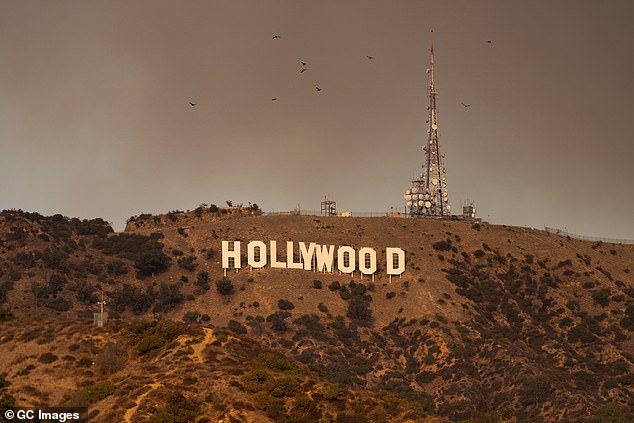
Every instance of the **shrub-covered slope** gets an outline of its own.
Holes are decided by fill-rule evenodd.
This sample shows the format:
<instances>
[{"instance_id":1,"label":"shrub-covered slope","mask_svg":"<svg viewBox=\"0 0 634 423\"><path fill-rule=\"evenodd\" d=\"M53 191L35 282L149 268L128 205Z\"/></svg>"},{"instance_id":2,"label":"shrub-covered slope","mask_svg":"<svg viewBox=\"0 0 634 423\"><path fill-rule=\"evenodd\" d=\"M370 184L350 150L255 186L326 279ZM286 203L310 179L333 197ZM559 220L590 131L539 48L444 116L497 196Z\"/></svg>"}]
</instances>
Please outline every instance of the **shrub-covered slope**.
<instances>
[{"instance_id":1,"label":"shrub-covered slope","mask_svg":"<svg viewBox=\"0 0 634 423\"><path fill-rule=\"evenodd\" d=\"M88 401L103 420L112 401L112 416L157 416L183 410L193 416L215 416L209 421L321 421L425 421L426 417L456 421L603 421L596 415L633 416L634 317L634 246L593 243L563 238L532 229L424 219L347 218L296 216L254 216L251 210L215 209L161 216L141 216L131 221L125 233L114 234L105 222L42 216L14 211L0 214L0 305L5 320L0 337L1 368L11 384L3 389L24 404ZM379 271L374 278L286 269L231 270L225 279L220 264L220 241L248 240L277 241L283 258L286 240L375 248L379 254ZM52 347L71 328L91 339L92 364L77 373L65 371L65 392L38 382L53 368L74 368L80 359L62 346ZM390 246L406 250L407 272L389 282L381 251ZM103 331L87 325L103 291L112 321ZM115 362L107 373L91 366L105 352L115 357L124 350L125 362ZM281 369L264 365L270 355L290 364ZM114 401L129 390L136 390L135 401ZM225 358L209 359L216 346ZM25 352L35 344L40 354Z\"/></svg>"}]
</instances>

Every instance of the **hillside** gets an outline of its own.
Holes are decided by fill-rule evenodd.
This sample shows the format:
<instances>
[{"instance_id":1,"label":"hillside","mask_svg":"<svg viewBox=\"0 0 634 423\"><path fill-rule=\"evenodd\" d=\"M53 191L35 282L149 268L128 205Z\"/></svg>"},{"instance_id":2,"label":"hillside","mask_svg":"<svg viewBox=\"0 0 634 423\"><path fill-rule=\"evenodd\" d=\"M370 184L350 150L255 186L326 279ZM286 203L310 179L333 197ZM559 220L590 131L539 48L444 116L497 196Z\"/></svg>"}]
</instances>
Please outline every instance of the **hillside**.
<instances>
[{"instance_id":1,"label":"hillside","mask_svg":"<svg viewBox=\"0 0 634 423\"><path fill-rule=\"evenodd\" d=\"M156 216L142 215L130 220L125 233L116 233L102 220L85 221L6 210L0 217L0 321L0 371L8 382L0 389L21 404L89 404L95 421L193 421L196 415L200 421L588 421L632 421L634 405L634 280L634 246L576 241L534 229L429 219L260 216L258 209L214 208ZM373 282L366 276L272 268L231 270L223 279L221 248L222 240L231 241L277 240L283 258L287 241L375 248L380 268ZM406 273L389 281L384 269L384 248L401 247L406 253ZM101 289L105 294L111 321L103 330L90 326ZM614 415L622 420L601 420Z\"/></svg>"}]
</instances>

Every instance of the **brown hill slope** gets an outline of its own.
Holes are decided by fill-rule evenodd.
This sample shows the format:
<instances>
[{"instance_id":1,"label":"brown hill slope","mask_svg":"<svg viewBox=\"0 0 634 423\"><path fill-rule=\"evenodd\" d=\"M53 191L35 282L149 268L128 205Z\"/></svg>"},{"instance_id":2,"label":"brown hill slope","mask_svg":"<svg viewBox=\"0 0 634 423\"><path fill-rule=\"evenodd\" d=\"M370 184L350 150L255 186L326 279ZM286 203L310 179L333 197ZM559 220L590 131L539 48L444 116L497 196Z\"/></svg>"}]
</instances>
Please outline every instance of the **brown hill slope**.
<instances>
[{"instance_id":1,"label":"brown hill slope","mask_svg":"<svg viewBox=\"0 0 634 423\"><path fill-rule=\"evenodd\" d=\"M632 388L634 291L630 270L634 267L634 246L593 243L563 238L532 229L489 225L475 228L465 222L421 219L348 218L296 216L255 216L250 209L136 217L123 234L113 234L101 220L88 222L5 211L0 217L0 281L0 298L16 317L11 330L31 332L33 318L64 322L90 319L99 288L107 293L111 315L124 319L106 330L112 337L121 337L130 357L125 372L155 376L139 389L139 407L129 403L121 413L169 404L169 389L164 392L163 403L150 402L161 385L183 383L188 371L166 375L167 369L146 354L139 355L139 342L153 334L131 329L124 323L137 314L150 320L153 311L165 318L190 321L205 326L228 326L237 342L255 342L258 348L286 351L307 379L281 405L269 389L245 386L245 378L258 368L258 354L234 367L214 362L215 379L236 389L224 399L236 410L251 410L253 415L288 421L297 401L311 400L322 419L351 417L365 401L385 411L396 421L409 413L419 421L423 415L439 414L453 420L472 418L524 421L578 421L595 413L627 414L634 401ZM378 272L373 283L366 277L273 268L233 271L223 280L220 262L220 241L242 240L244 250L249 240L277 240L283 257L286 240L375 248L379 254L378 264L384 268L384 247L400 247L406 251L407 271L390 282L384 272ZM0 338L7 377L25 401L58 401L50 389L29 396L27 386L35 384L37 370L47 366L34 358L23 368L18 337ZM355 394L339 409L309 389L312 382L326 389L345 385ZM68 391L105 378L94 375L68 379ZM115 393L128 389L117 373L105 376ZM152 354L176 354L174 341L165 340ZM188 360L209 353L209 345L188 349ZM92 401L102 417L112 396ZM42 324L54 337L61 336L60 324ZM201 390L190 398L208 404ZM200 387L202 379L189 385ZM104 345L93 347L98 354Z\"/></svg>"}]
</instances>

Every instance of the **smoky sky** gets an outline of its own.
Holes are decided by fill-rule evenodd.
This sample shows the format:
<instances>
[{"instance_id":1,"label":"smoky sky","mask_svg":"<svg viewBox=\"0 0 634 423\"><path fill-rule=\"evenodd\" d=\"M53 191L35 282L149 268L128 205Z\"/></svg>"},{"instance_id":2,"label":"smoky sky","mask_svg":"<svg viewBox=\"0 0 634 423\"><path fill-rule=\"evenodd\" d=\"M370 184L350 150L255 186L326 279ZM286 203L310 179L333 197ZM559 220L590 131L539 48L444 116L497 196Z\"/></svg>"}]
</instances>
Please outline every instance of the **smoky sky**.
<instances>
[{"instance_id":1,"label":"smoky sky","mask_svg":"<svg viewBox=\"0 0 634 423\"><path fill-rule=\"evenodd\" d=\"M586 235L634 239L634 163L633 121L634 117L634 44L633 7L630 1L343 1L339 0L139 1L0 1L0 209L12 208L90 218L103 217L120 230L129 215L195 208L201 203L254 202L270 212L300 208L317 210L325 194L337 202L339 211L383 211L404 206L403 194L423 163L422 146L426 139L427 73L432 30L436 56L440 149L445 153L449 199L456 212L467 198L475 202L479 216L494 223L536 227L551 226Z\"/></svg>"}]
</instances>

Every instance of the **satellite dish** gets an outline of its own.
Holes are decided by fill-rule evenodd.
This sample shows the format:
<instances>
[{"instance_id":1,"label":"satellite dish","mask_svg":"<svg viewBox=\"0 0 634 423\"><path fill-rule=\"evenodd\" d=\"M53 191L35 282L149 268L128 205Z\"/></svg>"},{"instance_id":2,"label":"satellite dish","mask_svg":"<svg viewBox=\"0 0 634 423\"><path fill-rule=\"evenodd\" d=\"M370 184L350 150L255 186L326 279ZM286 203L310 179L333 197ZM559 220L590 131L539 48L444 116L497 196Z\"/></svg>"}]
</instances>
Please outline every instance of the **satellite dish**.
<instances>
[{"instance_id":1,"label":"satellite dish","mask_svg":"<svg viewBox=\"0 0 634 423\"><path fill-rule=\"evenodd\" d=\"M447 205L446 208L449 212L451 210L451 206L449 205Z\"/></svg>"},{"instance_id":2,"label":"satellite dish","mask_svg":"<svg viewBox=\"0 0 634 423\"><path fill-rule=\"evenodd\" d=\"M411 195L406 194L405 196L404 194L404 198L405 200L409 200L411 199Z\"/></svg>"},{"instance_id":3,"label":"satellite dish","mask_svg":"<svg viewBox=\"0 0 634 423\"><path fill-rule=\"evenodd\" d=\"M415 194L416 193L418 192L418 188L417 187L413 187L415 188L412 188L411 192Z\"/></svg>"},{"instance_id":4,"label":"satellite dish","mask_svg":"<svg viewBox=\"0 0 634 423\"><path fill-rule=\"evenodd\" d=\"M437 124L432 124L432 129L436 130L438 128Z\"/></svg>"},{"instance_id":5,"label":"satellite dish","mask_svg":"<svg viewBox=\"0 0 634 423\"><path fill-rule=\"evenodd\" d=\"M419 200L418 203L419 206L422 206L424 202L421 200Z\"/></svg>"},{"instance_id":6,"label":"satellite dish","mask_svg":"<svg viewBox=\"0 0 634 423\"><path fill-rule=\"evenodd\" d=\"M428 72L428 75L431 71L431 69L427 68L426 71L427 74Z\"/></svg>"},{"instance_id":7,"label":"satellite dish","mask_svg":"<svg viewBox=\"0 0 634 423\"><path fill-rule=\"evenodd\" d=\"M437 185L438 183L438 179L436 178L432 178L432 181L431 181L433 185Z\"/></svg>"},{"instance_id":8,"label":"satellite dish","mask_svg":"<svg viewBox=\"0 0 634 423\"><path fill-rule=\"evenodd\" d=\"M431 206L431 202L427 201L425 203L424 201L424 205L426 208L430 208ZM422 201L421 202L422 204Z\"/></svg>"},{"instance_id":9,"label":"satellite dish","mask_svg":"<svg viewBox=\"0 0 634 423\"><path fill-rule=\"evenodd\" d=\"M408 189L409 190L406 190L405 194L408 195L412 192Z\"/></svg>"},{"instance_id":10,"label":"satellite dish","mask_svg":"<svg viewBox=\"0 0 634 423\"><path fill-rule=\"evenodd\" d=\"M430 195L429 194L425 194L424 197L427 201L430 197Z\"/></svg>"},{"instance_id":11,"label":"satellite dish","mask_svg":"<svg viewBox=\"0 0 634 423\"><path fill-rule=\"evenodd\" d=\"M412 203L413 202L409 201L405 204L407 204L407 207L411 207L412 205Z\"/></svg>"}]
</instances>

